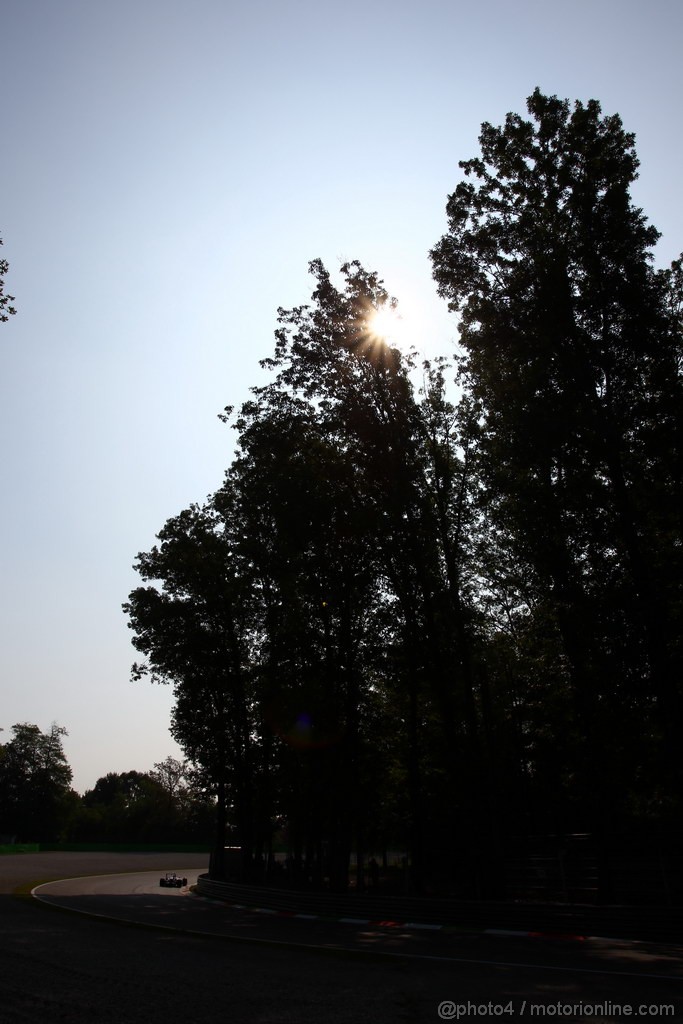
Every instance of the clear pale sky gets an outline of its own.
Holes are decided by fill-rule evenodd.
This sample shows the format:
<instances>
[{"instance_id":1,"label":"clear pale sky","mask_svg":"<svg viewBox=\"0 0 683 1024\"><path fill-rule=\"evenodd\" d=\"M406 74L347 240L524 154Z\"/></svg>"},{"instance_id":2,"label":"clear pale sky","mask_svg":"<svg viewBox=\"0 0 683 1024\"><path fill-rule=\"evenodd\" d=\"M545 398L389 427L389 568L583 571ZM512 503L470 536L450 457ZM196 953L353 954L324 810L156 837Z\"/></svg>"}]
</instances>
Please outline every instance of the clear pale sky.
<instances>
[{"instance_id":1,"label":"clear pale sky","mask_svg":"<svg viewBox=\"0 0 683 1024\"><path fill-rule=\"evenodd\" d=\"M54 719L70 731L64 746L80 793L109 771L145 770L177 750L168 733L171 691L129 679L135 654L121 605L138 579L131 569L136 553L149 548L166 519L218 488L231 458L235 437L216 417L226 404L239 404L261 377L257 361L271 353L277 306L291 307L309 296L308 261L320 256L330 269L353 257L380 273L414 326L415 342L425 351L447 350L458 335L431 282L428 251L445 229L445 202L459 179L458 160L476 155L480 122L500 124L509 110L521 112L534 87L574 100L596 98L635 132L642 167L635 198L663 234L656 260L665 265L683 249L681 104L683 100L683 2L679 0L487 0L300 2L201 0L3 0L0 4L1 157L0 233L18 314L0 328L2 478L0 580L0 727L28 720L47 730Z\"/></svg>"}]
</instances>

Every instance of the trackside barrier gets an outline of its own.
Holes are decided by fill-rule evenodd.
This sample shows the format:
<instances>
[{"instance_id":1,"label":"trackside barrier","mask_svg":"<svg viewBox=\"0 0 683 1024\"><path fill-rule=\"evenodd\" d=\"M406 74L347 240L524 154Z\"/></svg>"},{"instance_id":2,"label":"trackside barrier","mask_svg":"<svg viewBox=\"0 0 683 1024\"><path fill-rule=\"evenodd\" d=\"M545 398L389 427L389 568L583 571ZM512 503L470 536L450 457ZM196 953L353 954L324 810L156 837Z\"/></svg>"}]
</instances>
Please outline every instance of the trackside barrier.
<instances>
[{"instance_id":1,"label":"trackside barrier","mask_svg":"<svg viewBox=\"0 0 683 1024\"><path fill-rule=\"evenodd\" d=\"M212 880L205 874L199 876L196 889L200 896L242 906L268 909L289 914L307 914L325 918L360 920L389 923L420 923L465 930L497 929L554 937L600 936L655 941L683 942L683 909L655 907L602 907L558 904L541 904L463 901L443 898L394 897L364 894L342 895L302 892Z\"/></svg>"}]
</instances>

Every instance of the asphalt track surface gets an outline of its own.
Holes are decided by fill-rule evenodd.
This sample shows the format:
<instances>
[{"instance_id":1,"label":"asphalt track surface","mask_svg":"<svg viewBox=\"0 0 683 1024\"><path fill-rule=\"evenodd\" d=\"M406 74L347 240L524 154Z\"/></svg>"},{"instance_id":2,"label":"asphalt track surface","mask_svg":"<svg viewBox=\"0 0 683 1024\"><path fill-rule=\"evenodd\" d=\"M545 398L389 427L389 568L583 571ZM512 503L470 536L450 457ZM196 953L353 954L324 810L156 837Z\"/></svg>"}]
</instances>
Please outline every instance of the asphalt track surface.
<instances>
[{"instance_id":1,"label":"asphalt track surface","mask_svg":"<svg viewBox=\"0 0 683 1024\"><path fill-rule=\"evenodd\" d=\"M201 858L137 855L28 854L0 858L0 1024L30 1021L94 1022L192 1024L221 1020L260 1024L324 1022L415 1022L480 1018L516 1019L619 1020L631 1016L677 1020L683 1018L683 951L679 946L599 939L582 942L535 940L467 932L436 932L312 921L237 909L196 897L188 890L160 889L159 876L167 869L187 876L190 884L206 866ZM37 888L37 899L9 894L59 876L64 880Z\"/></svg>"}]
</instances>

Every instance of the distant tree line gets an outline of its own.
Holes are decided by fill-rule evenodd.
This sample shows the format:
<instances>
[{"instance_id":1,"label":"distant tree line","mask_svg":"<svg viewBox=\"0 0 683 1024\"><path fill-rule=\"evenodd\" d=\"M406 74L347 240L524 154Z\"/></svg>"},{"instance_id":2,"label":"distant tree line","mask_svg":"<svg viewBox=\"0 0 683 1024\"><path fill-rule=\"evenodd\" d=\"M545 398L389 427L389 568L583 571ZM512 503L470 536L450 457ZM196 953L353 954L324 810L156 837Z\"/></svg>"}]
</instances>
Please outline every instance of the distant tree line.
<instances>
[{"instance_id":1,"label":"distant tree line","mask_svg":"<svg viewBox=\"0 0 683 1024\"><path fill-rule=\"evenodd\" d=\"M284 837L295 876L342 890L348 885L350 854L396 847L408 851L413 887L455 884L474 896L501 892L500 852L507 836L588 831L601 844L608 836L640 829L677 829L681 811L681 597L683 264L655 270L651 253L658 236L629 195L638 167L633 138L594 101L572 104L536 91L528 100L528 119L510 113L502 127L482 125L480 156L460 164L465 176L448 200L448 230L430 253L438 289L458 318L460 351L419 363L376 334L374 314L394 304L378 276L352 261L343 265L339 287L319 260L309 265L316 284L309 304L280 312L270 378L229 420L237 430L237 452L217 493L171 518L135 565L143 582L125 604L136 647L146 659L133 672L174 686L173 734L217 801L216 849L230 836L242 847L244 877L258 878L277 837Z\"/></svg>"},{"instance_id":2,"label":"distant tree line","mask_svg":"<svg viewBox=\"0 0 683 1024\"><path fill-rule=\"evenodd\" d=\"M205 794L201 783L186 763L169 757L148 772L108 773L81 796L71 788L72 772L63 749L62 738L68 733L55 723L45 734L34 724L22 723L13 726L11 739L0 745L0 844L39 842L47 843L64 842L120 844L124 843L165 844L185 842L206 843L215 815L214 800Z\"/></svg>"}]
</instances>

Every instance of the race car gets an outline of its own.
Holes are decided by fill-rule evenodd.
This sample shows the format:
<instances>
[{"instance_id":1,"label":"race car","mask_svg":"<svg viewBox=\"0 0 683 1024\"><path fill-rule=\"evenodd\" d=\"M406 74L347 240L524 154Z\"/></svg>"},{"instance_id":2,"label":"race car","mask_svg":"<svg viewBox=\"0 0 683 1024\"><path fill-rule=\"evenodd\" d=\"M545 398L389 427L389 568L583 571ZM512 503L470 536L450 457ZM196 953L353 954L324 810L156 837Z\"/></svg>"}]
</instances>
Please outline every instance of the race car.
<instances>
[{"instance_id":1,"label":"race car","mask_svg":"<svg viewBox=\"0 0 683 1024\"><path fill-rule=\"evenodd\" d=\"M168 873L163 877L161 877L159 883L160 887L182 888L187 886L187 878L178 876L174 871L173 873Z\"/></svg>"}]
</instances>

